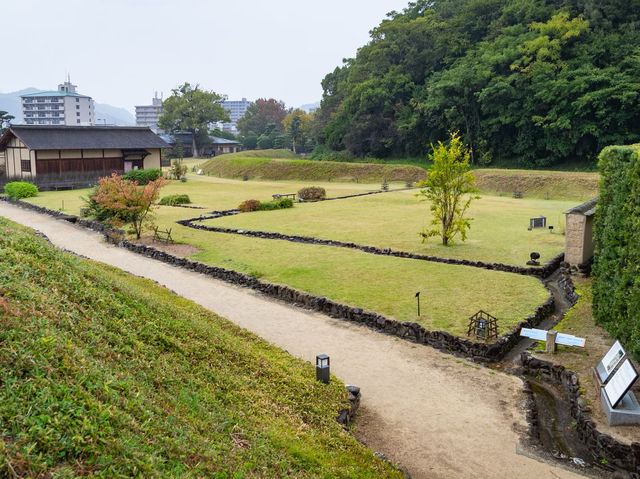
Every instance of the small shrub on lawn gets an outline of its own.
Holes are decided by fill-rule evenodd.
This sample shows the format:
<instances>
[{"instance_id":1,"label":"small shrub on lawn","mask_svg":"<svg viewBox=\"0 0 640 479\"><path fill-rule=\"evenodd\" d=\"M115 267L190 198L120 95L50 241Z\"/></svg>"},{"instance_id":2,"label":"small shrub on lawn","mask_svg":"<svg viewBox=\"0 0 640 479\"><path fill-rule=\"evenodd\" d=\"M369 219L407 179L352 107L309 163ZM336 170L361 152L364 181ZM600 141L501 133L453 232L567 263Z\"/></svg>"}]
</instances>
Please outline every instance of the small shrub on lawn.
<instances>
[{"instance_id":1,"label":"small shrub on lawn","mask_svg":"<svg viewBox=\"0 0 640 479\"><path fill-rule=\"evenodd\" d=\"M185 194L178 194L174 195L164 196L159 202L160 205L166 205L189 204L191 203L189 196Z\"/></svg>"},{"instance_id":2,"label":"small shrub on lawn","mask_svg":"<svg viewBox=\"0 0 640 479\"><path fill-rule=\"evenodd\" d=\"M267 211L281 209L289 208L293 207L293 200L289 198L282 198L282 199L266 202L260 203L259 210L263 211Z\"/></svg>"},{"instance_id":3,"label":"small shrub on lawn","mask_svg":"<svg viewBox=\"0 0 640 479\"><path fill-rule=\"evenodd\" d=\"M137 182L138 185L145 185L152 181L156 180L162 176L162 170L158 168L152 169L132 170L123 175L123 179L132 181Z\"/></svg>"},{"instance_id":4,"label":"small shrub on lawn","mask_svg":"<svg viewBox=\"0 0 640 479\"><path fill-rule=\"evenodd\" d=\"M260 201L251 199L252 200L247 200L241 203L238 207L239 210L243 212L248 212L257 211L259 210L261 205Z\"/></svg>"},{"instance_id":5,"label":"small shrub on lawn","mask_svg":"<svg viewBox=\"0 0 640 479\"><path fill-rule=\"evenodd\" d=\"M26 182L17 181L8 183L4 186L4 190L6 194L10 197L14 199L19 199L37 196L38 194L38 187L30 183Z\"/></svg>"},{"instance_id":6,"label":"small shrub on lawn","mask_svg":"<svg viewBox=\"0 0 640 479\"><path fill-rule=\"evenodd\" d=\"M326 198L326 192L325 188L312 186L313 187L306 187L299 190L298 193L299 198L307 201L312 200L320 200Z\"/></svg>"},{"instance_id":7,"label":"small shrub on lawn","mask_svg":"<svg viewBox=\"0 0 640 479\"><path fill-rule=\"evenodd\" d=\"M181 160L174 160L170 168L168 173L170 178L176 179L181 179L187 172L187 166L183 164Z\"/></svg>"}]
</instances>

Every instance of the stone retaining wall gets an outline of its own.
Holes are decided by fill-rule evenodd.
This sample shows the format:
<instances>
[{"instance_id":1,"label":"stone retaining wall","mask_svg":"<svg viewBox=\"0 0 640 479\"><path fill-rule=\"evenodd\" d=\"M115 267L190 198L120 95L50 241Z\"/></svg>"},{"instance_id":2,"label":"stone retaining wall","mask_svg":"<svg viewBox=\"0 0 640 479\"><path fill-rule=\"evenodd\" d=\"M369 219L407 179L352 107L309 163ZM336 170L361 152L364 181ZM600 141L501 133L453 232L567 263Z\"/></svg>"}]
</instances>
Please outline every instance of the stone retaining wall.
<instances>
[{"instance_id":1,"label":"stone retaining wall","mask_svg":"<svg viewBox=\"0 0 640 479\"><path fill-rule=\"evenodd\" d=\"M544 381L556 385L561 385L568 395L571 416L576 422L578 436L596 458L604 459L609 463L631 473L631 477L636 479L640 478L640 443L636 442L629 445L620 442L614 438L598 431L596 425L589 417L590 408L581 399L581 394L578 374L565 368L566 367L534 358L527 352L521 354L522 371L526 375L539 378ZM535 421L536 415L535 411L527 415L528 420ZM537 426L530 426L532 433L537 436Z\"/></svg>"},{"instance_id":2,"label":"stone retaining wall","mask_svg":"<svg viewBox=\"0 0 640 479\"><path fill-rule=\"evenodd\" d=\"M209 215L176 221L178 224L195 229L212 232L230 234L235 234L263 239L281 240L299 243L338 247L357 250L370 254L389 256L442 263L456 265L460 265L524 275L536 276L542 278L547 278L557 270L564 257L562 253L553 258L542 267L524 267L497 263L438 257L393 250L389 248L384 249L373 246L361 245L355 243L304 236L282 234L280 233L215 227L194 223L200 221L238 214L240 210L227 210L223 211L212 211Z\"/></svg>"},{"instance_id":3,"label":"stone retaining wall","mask_svg":"<svg viewBox=\"0 0 640 479\"><path fill-rule=\"evenodd\" d=\"M160 261L237 285L258 291L270 297L307 309L324 313L331 317L359 323L381 332L414 342L431 346L442 351L471 358L478 362L489 362L501 360L519 341L520 328L533 328L553 313L555 308L555 302L552 295L530 315L522 321L512 330L504 334L494 343L478 343L441 331L431 331L414 322L401 322L387 318L377 313L365 311L361 308L344 305L329 299L308 294L283 285L269 283L239 272L205 264L182 257L175 256L156 248L123 240L120 246L131 251ZM107 240L112 237L116 239L124 236L124 232L104 225L96 221L86 220L25 202L9 200L9 202L38 212L58 217L76 218L75 223L104 233ZM236 214L231 210L220 214Z\"/></svg>"},{"instance_id":4,"label":"stone retaining wall","mask_svg":"<svg viewBox=\"0 0 640 479\"><path fill-rule=\"evenodd\" d=\"M346 385L346 387L348 394L348 407L340 411L336 419L345 429L348 429L350 425L354 420L360 405L361 395L360 388L356 386Z\"/></svg>"}]
</instances>

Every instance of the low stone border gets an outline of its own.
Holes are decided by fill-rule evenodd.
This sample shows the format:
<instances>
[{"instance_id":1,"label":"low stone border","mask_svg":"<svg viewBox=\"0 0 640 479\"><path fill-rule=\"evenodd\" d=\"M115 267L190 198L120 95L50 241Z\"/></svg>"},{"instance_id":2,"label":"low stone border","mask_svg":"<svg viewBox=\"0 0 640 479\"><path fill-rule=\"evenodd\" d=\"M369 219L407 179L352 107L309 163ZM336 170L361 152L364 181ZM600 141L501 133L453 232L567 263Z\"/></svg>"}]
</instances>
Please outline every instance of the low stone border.
<instances>
[{"instance_id":1,"label":"low stone border","mask_svg":"<svg viewBox=\"0 0 640 479\"><path fill-rule=\"evenodd\" d=\"M399 188L391 190L377 190L368 192L342 196L326 198L315 200L303 200L302 203L310 203L317 202L334 200L351 198L364 196L383 193L388 193L400 191L404 191L413 189L417 189L420 187L407 187L403 188Z\"/></svg>"},{"instance_id":2,"label":"low stone border","mask_svg":"<svg viewBox=\"0 0 640 479\"><path fill-rule=\"evenodd\" d=\"M337 422L341 424L347 430L354 419L356 415L359 408L361 396L360 388L356 386L346 385L348 395L347 399L349 404L347 408L341 410L336 418Z\"/></svg>"},{"instance_id":3,"label":"low stone border","mask_svg":"<svg viewBox=\"0 0 640 479\"><path fill-rule=\"evenodd\" d=\"M228 234L235 234L263 239L283 240L298 243L338 247L357 250L370 254L388 256L457 265L467 266L490 270L547 278L557 270L564 257L563 252L553 258L542 267L523 267L498 263L486 262L415 254L407 252L393 250L389 248L384 249L373 246L361 245L354 243L323 239L313 237L294 235L290 235L273 232L214 227L195 223L204 220L239 214L240 210L225 210L221 211L213 211L208 215L176 221L180 225L199 230Z\"/></svg>"},{"instance_id":4,"label":"low stone border","mask_svg":"<svg viewBox=\"0 0 640 479\"><path fill-rule=\"evenodd\" d=\"M543 381L556 385L561 385L568 395L569 400L571 417L575 420L579 439L585 444L594 457L605 459L609 463L631 473L631 477L640 479L640 443L635 442L630 445L625 444L610 436L598 431L596 425L589 417L590 408L581 399L581 394L578 374L567 369L563 366L534 358L529 353L523 352L521 356L522 370L524 374L539 378ZM530 422L530 430L536 438L538 433L536 422L537 412L532 410L528 400L528 409L533 412L527 413L527 418ZM526 382L525 392L532 393Z\"/></svg>"},{"instance_id":5,"label":"low stone border","mask_svg":"<svg viewBox=\"0 0 640 479\"><path fill-rule=\"evenodd\" d=\"M163 205L158 203L158 206L162 206L175 207L193 209L207 209L207 208L200 206L195 206L180 204Z\"/></svg>"},{"instance_id":6,"label":"low stone border","mask_svg":"<svg viewBox=\"0 0 640 479\"><path fill-rule=\"evenodd\" d=\"M365 311L361 308L344 305L324 297L314 296L283 285L269 283L239 272L209 265L173 255L150 246L133 243L125 239L119 242L120 246L133 252L176 266L221 280L258 291L270 297L307 309L320 312L334 318L360 323L378 331L421 344L425 344L448 353L463 355L479 362L489 362L501 360L518 342L521 328L534 327L553 313L555 308L555 301L551 292L549 298L530 315L513 329L503 335L494 343L478 343L441 331L431 331L414 322L401 322L387 318L377 313ZM74 218L76 224L103 232L107 240L114 239L124 236L124 232L104 225L96 221L86 220L25 202L21 201L9 200L13 204L56 217Z\"/></svg>"},{"instance_id":7,"label":"low stone border","mask_svg":"<svg viewBox=\"0 0 640 479\"><path fill-rule=\"evenodd\" d=\"M564 297L570 306L574 306L578 301L580 296L576 293L574 283L569 275L562 275L558 281L557 280L558 289Z\"/></svg>"}]
</instances>

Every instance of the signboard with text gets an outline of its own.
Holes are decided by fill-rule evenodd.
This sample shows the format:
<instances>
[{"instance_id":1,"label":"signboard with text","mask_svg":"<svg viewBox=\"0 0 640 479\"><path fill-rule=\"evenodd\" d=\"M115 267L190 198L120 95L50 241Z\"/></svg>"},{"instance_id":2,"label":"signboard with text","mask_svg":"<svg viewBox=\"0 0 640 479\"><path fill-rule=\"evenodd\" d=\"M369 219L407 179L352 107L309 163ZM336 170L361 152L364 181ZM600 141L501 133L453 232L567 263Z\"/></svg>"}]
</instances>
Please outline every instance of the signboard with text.
<instances>
[{"instance_id":1,"label":"signboard with text","mask_svg":"<svg viewBox=\"0 0 640 479\"><path fill-rule=\"evenodd\" d=\"M626 359L617 371L613 374L608 383L604 386L604 390L609 401L613 408L615 408L623 398L632 386L635 381L638 377L638 374L629 359Z\"/></svg>"},{"instance_id":2,"label":"signboard with text","mask_svg":"<svg viewBox=\"0 0 640 479\"><path fill-rule=\"evenodd\" d=\"M600 379L603 383L606 382L609 377L626 354L619 341L616 341L614 344L606 354L600 363L596 366L596 370Z\"/></svg>"}]
</instances>

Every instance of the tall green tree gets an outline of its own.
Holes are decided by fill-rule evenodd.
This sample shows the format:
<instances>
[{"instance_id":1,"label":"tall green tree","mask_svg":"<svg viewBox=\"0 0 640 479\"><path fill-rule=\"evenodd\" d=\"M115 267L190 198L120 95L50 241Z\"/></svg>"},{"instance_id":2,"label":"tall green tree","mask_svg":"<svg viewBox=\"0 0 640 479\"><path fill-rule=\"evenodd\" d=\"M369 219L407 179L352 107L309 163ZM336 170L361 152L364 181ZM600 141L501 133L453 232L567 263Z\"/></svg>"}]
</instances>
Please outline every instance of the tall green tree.
<instances>
[{"instance_id":1,"label":"tall green tree","mask_svg":"<svg viewBox=\"0 0 640 479\"><path fill-rule=\"evenodd\" d=\"M276 136L284 133L284 128L282 122L287 115L287 111L284 102L276 100L272 98L268 99L261 98L250 104L242 118L237 121L237 127L239 132L242 137L252 137L269 136L273 142Z\"/></svg>"},{"instance_id":2,"label":"tall green tree","mask_svg":"<svg viewBox=\"0 0 640 479\"><path fill-rule=\"evenodd\" d=\"M305 144L310 138L311 133L312 117L311 115L300 109L295 109L285 117L282 123L286 133L290 136L291 140L292 151L295 153L299 150L304 150Z\"/></svg>"},{"instance_id":3,"label":"tall green tree","mask_svg":"<svg viewBox=\"0 0 640 479\"><path fill-rule=\"evenodd\" d=\"M200 134L208 134L210 124L222 121L230 121L227 111L221 105L224 97L212 91L201 90L197 84L193 88L190 83L185 83L172 91L172 95L163 102L163 113L158 122L159 128L168 132L187 131L192 133L192 140L193 156L198 157L198 148L196 137Z\"/></svg>"},{"instance_id":4,"label":"tall green tree","mask_svg":"<svg viewBox=\"0 0 640 479\"><path fill-rule=\"evenodd\" d=\"M445 246L453 242L454 237L459 234L462 241L466 241L466 233L473 218L465 217L472 200L478 198L477 191L474 186L476 180L469 170L469 151L457 133L452 133L448 145L441 142L432 147L433 151L429 158L434 162L428 171L427 179L421 183L422 188L416 196L421 197L423 201L428 201L432 215L431 228L420 233L423 242L427 239L434 236L440 236Z\"/></svg>"}]
</instances>

